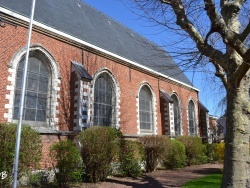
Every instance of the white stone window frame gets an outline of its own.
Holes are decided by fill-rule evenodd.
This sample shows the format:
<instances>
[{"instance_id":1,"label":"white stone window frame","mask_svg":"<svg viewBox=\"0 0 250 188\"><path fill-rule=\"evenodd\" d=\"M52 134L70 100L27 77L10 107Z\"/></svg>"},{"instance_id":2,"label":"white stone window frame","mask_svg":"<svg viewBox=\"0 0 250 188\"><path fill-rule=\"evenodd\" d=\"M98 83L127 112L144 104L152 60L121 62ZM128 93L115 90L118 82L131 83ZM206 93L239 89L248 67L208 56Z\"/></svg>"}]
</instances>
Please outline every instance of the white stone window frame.
<instances>
[{"instance_id":1,"label":"white stone window frame","mask_svg":"<svg viewBox=\"0 0 250 188\"><path fill-rule=\"evenodd\" d=\"M173 100L172 96L175 96L176 97L178 102L179 118L180 134L181 135L176 135L175 132L175 125L172 126L174 126L173 129L174 130L173 133L174 136L179 136L183 135L183 129L182 122L183 124L182 119L182 104L179 96L176 92L172 92L171 97ZM174 111L174 103L173 106L173 114L172 116L174 122L174 114L175 116Z\"/></svg>"},{"instance_id":2,"label":"white stone window frame","mask_svg":"<svg viewBox=\"0 0 250 188\"><path fill-rule=\"evenodd\" d=\"M95 82L96 80L100 75L105 73L108 74L111 79L114 89L116 99L115 100L115 119L114 128L119 129L120 127L120 94L121 96L120 87L116 77L115 76L109 69L105 67L100 69L94 74L93 79L90 84L91 89L92 87L91 95L91 99L90 106L91 106L90 110L91 118L90 125L91 127L94 126L94 98Z\"/></svg>"},{"instance_id":3,"label":"white stone window frame","mask_svg":"<svg viewBox=\"0 0 250 188\"><path fill-rule=\"evenodd\" d=\"M187 117L188 131L188 135L192 136L196 136L200 135L197 133L199 133L198 120L198 113L197 106L194 100L194 98L193 100L192 98L188 100L187 107ZM194 116L195 120L193 121L195 125L194 126L194 133L190 133L189 117L189 106L190 102L192 102L194 106Z\"/></svg>"},{"instance_id":4,"label":"white stone window frame","mask_svg":"<svg viewBox=\"0 0 250 188\"><path fill-rule=\"evenodd\" d=\"M52 89L51 94L49 98L48 105L48 110L46 113L47 118L45 123L36 122L30 121L22 121L24 125L25 124L29 125L33 127L45 128L49 128L53 130L58 130L57 123L58 125L58 119L57 114L58 116L59 112L57 109L58 105L58 101L60 97L58 93L60 90L59 84L61 83L61 77L58 64L54 58L43 46L34 44L30 46L30 53L35 52L40 53L47 59L48 65L47 65L49 68L51 72L51 77L50 81L51 85L50 88ZM8 101L8 102L9 103L5 104L5 108L9 111L3 115L7 120L9 122L16 123L19 121L13 119L14 108L15 88L16 76L17 68L19 63L24 57L26 53L26 47L25 47L17 51L16 53L12 59L8 64L8 71L9 73L8 80L10 83L6 88L9 93L5 96Z\"/></svg>"},{"instance_id":5,"label":"white stone window frame","mask_svg":"<svg viewBox=\"0 0 250 188\"><path fill-rule=\"evenodd\" d=\"M157 105L156 97L155 93L149 83L145 81L146 82L141 83L138 89L136 98L137 114L137 134L140 135L157 135L157 129L158 131L156 124L157 126L157 112L156 103ZM151 93L152 100L151 98L152 106L152 114L153 112L152 119L152 123L151 130L142 130L140 127L140 114L139 97L140 97L139 95L142 87L144 87L144 86L148 87Z\"/></svg>"}]
</instances>

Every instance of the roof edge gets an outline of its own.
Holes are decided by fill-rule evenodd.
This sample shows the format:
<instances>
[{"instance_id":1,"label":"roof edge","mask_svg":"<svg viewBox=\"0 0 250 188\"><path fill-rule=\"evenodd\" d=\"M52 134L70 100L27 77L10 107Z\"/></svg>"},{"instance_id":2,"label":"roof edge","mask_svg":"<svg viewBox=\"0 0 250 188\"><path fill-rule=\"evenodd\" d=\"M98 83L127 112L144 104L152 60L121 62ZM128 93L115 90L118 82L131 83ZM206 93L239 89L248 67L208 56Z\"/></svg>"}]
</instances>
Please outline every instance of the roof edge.
<instances>
[{"instance_id":1,"label":"roof edge","mask_svg":"<svg viewBox=\"0 0 250 188\"><path fill-rule=\"evenodd\" d=\"M34 23L32 24L38 27L39 27L48 31L64 37L69 39L73 41L81 44L107 54L121 60L150 72L162 77L170 80L177 83L182 85L199 92L200 90L196 88L195 87L182 82L164 74L158 72L140 64L118 55L99 47L75 37L69 34L62 31L56 29L50 26L44 24L35 20L32 22ZM26 22L29 23L30 21L30 19L22 15L8 9L0 6L0 12L2 12L6 14Z\"/></svg>"}]
</instances>

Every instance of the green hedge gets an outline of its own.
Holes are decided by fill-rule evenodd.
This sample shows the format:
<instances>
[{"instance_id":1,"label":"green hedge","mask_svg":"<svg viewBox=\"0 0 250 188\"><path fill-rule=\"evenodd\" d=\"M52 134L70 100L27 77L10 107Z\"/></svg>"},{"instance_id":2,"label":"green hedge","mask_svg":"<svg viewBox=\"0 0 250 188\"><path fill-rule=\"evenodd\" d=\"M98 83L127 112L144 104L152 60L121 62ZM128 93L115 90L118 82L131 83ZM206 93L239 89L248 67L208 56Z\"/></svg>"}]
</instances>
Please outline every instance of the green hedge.
<instances>
[{"instance_id":1,"label":"green hedge","mask_svg":"<svg viewBox=\"0 0 250 188\"><path fill-rule=\"evenodd\" d=\"M23 125L21 131L20 151L19 156L18 174L18 178L25 173L33 169L39 169L39 162L41 158L42 150L41 139L39 133L38 133L30 127ZM16 135L17 125L14 124L0 123L0 149L1 153L0 162L0 171L8 173L6 179L0 179L0 187L9 187L13 178L12 172L14 159L15 155L15 151Z\"/></svg>"},{"instance_id":2,"label":"green hedge","mask_svg":"<svg viewBox=\"0 0 250 188\"><path fill-rule=\"evenodd\" d=\"M183 143L177 140L171 140L171 144L167 147L165 158L163 160L163 166L167 169L171 169L182 168L186 166L186 156L185 147Z\"/></svg>"},{"instance_id":3,"label":"green hedge","mask_svg":"<svg viewBox=\"0 0 250 188\"><path fill-rule=\"evenodd\" d=\"M81 144L82 150L81 148L81 153L84 165L85 165L91 182L105 181L107 177L111 171L111 163L119 159L119 151L120 133L116 129L109 127L100 126L100 127L96 126L88 129L84 131L79 134L78 138Z\"/></svg>"},{"instance_id":4,"label":"green hedge","mask_svg":"<svg viewBox=\"0 0 250 188\"><path fill-rule=\"evenodd\" d=\"M144 146L145 154L145 169L147 172L151 172L155 170L161 163L161 162L164 158L166 153L166 151L170 144L170 138L169 138L165 136L152 135L148 136L144 136L139 138L139 140L142 144Z\"/></svg>"},{"instance_id":5,"label":"green hedge","mask_svg":"<svg viewBox=\"0 0 250 188\"><path fill-rule=\"evenodd\" d=\"M133 177L135 178L141 175L142 173L141 163L142 163L144 155L144 149L141 143L137 141L127 140L121 140L120 151L120 156L119 160L121 172L122 175L125 176Z\"/></svg>"},{"instance_id":6,"label":"green hedge","mask_svg":"<svg viewBox=\"0 0 250 188\"><path fill-rule=\"evenodd\" d=\"M218 144L217 143L213 143L211 144L206 144L207 150L207 155L210 162L213 162L218 161L218 155L216 149Z\"/></svg>"},{"instance_id":7,"label":"green hedge","mask_svg":"<svg viewBox=\"0 0 250 188\"><path fill-rule=\"evenodd\" d=\"M187 165L192 165L203 164L208 162L208 158L206 154L207 153L206 149L206 145L202 144L202 139L196 136L180 136L176 138L184 144L186 152L187 160Z\"/></svg>"},{"instance_id":8,"label":"green hedge","mask_svg":"<svg viewBox=\"0 0 250 188\"><path fill-rule=\"evenodd\" d=\"M81 182L82 180L83 170L80 165L81 159L80 151L71 140L62 140L52 145L50 149L50 155L52 159L54 168L55 170L55 174L56 182L59 187L68 187L70 181L71 182Z\"/></svg>"},{"instance_id":9,"label":"green hedge","mask_svg":"<svg viewBox=\"0 0 250 188\"><path fill-rule=\"evenodd\" d=\"M225 144L226 143L222 142L218 144L217 143L216 149L216 153L218 157L218 161L221 163L223 163L224 159L225 145Z\"/></svg>"}]
</instances>

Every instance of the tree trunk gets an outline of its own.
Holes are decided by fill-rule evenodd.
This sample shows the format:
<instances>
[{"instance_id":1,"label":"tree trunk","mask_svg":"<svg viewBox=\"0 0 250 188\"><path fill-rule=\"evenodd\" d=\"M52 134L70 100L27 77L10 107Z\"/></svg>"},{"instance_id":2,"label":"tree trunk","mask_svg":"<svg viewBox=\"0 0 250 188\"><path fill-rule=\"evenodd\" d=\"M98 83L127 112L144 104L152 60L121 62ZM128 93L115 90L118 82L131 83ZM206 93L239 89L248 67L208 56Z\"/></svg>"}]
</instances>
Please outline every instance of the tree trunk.
<instances>
[{"instance_id":1,"label":"tree trunk","mask_svg":"<svg viewBox=\"0 0 250 188\"><path fill-rule=\"evenodd\" d=\"M245 76L238 85L236 81L228 79L227 92L227 98L226 127L225 150L224 165L222 183L222 188L243 188L250 187L250 172L249 149L249 119L250 115L249 110L249 80L248 76Z\"/></svg>"}]
</instances>

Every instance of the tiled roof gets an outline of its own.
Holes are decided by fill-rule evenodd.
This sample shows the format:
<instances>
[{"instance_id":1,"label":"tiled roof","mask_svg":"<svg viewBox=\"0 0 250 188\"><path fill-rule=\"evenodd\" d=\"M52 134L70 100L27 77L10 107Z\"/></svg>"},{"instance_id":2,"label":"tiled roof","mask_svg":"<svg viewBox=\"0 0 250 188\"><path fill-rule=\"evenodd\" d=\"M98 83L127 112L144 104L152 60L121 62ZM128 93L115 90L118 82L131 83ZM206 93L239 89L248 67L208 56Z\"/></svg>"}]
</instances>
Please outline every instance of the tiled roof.
<instances>
[{"instance_id":1,"label":"tiled roof","mask_svg":"<svg viewBox=\"0 0 250 188\"><path fill-rule=\"evenodd\" d=\"M193 85L185 75L168 55L165 50L159 47L159 46L143 37L137 33L114 20L79 0L37 0L36 5L34 19L38 22L84 41L124 58L172 78L193 88ZM2 7L29 18L31 8L32 0L0 0L0 7Z\"/></svg>"}]
</instances>

